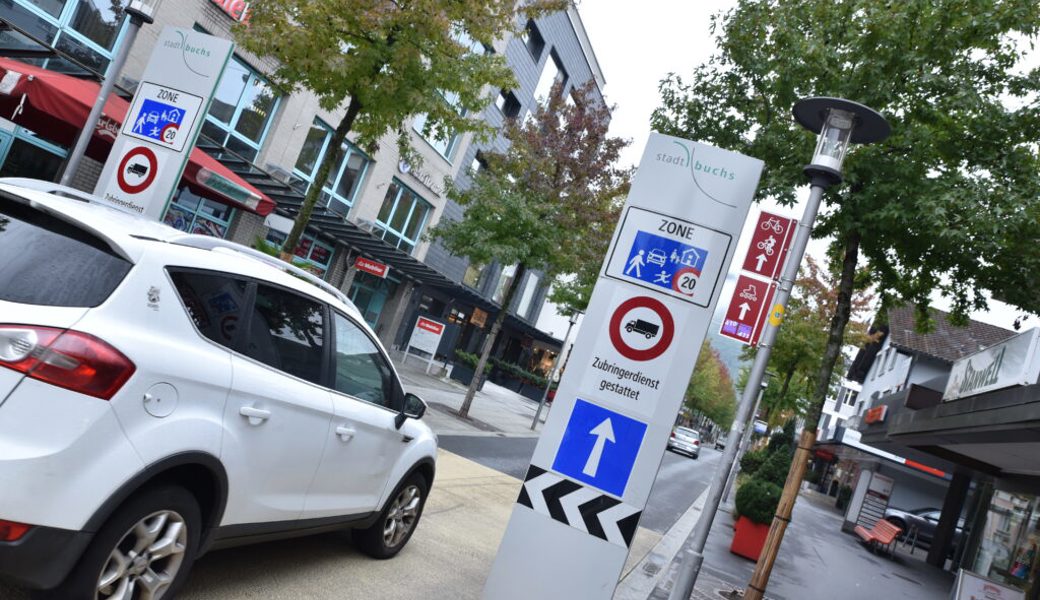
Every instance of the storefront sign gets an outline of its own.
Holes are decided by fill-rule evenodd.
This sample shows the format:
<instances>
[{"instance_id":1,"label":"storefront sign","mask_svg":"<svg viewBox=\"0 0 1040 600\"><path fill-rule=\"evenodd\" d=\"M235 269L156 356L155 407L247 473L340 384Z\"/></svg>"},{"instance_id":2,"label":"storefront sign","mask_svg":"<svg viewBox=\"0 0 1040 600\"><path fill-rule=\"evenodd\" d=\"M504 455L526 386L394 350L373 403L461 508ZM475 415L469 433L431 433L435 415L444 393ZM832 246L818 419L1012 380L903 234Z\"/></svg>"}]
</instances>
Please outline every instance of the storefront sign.
<instances>
[{"instance_id":1,"label":"storefront sign","mask_svg":"<svg viewBox=\"0 0 1040 600\"><path fill-rule=\"evenodd\" d=\"M1010 587L966 570L960 568L951 600L1025 600L1025 593L1021 590Z\"/></svg>"},{"instance_id":2,"label":"storefront sign","mask_svg":"<svg viewBox=\"0 0 1040 600\"><path fill-rule=\"evenodd\" d=\"M431 367L445 328L445 324L420 316L417 320L405 350L404 360L407 361L410 352L413 348L428 354L426 372L429 373Z\"/></svg>"},{"instance_id":3,"label":"storefront sign","mask_svg":"<svg viewBox=\"0 0 1040 600\"><path fill-rule=\"evenodd\" d=\"M585 321L598 326L581 327L560 384L483 592L483 598L498 600L553 598L609 599L617 584L642 513L662 461L665 447L733 258L763 166L759 160L698 143L655 133L651 134L588 305Z\"/></svg>"},{"instance_id":4,"label":"storefront sign","mask_svg":"<svg viewBox=\"0 0 1040 600\"><path fill-rule=\"evenodd\" d=\"M1040 376L1040 357L1037 352L1040 341L1040 327L1015 336L1001 343L965 357L954 363L943 397L944 401L954 400L1012 386L1036 384Z\"/></svg>"},{"instance_id":5,"label":"storefront sign","mask_svg":"<svg viewBox=\"0 0 1040 600\"><path fill-rule=\"evenodd\" d=\"M888 406L886 405L880 405L867 410L864 416L864 423L871 424L884 422L887 416Z\"/></svg>"},{"instance_id":6,"label":"storefront sign","mask_svg":"<svg viewBox=\"0 0 1040 600\"><path fill-rule=\"evenodd\" d=\"M121 208L131 210L157 220L161 218L175 192L214 92L232 52L232 42L195 31L167 26L161 33L143 74L136 93L94 190L96 195ZM253 206L258 205L260 198L219 176L203 174L199 182L234 200Z\"/></svg>"},{"instance_id":7,"label":"storefront sign","mask_svg":"<svg viewBox=\"0 0 1040 600\"><path fill-rule=\"evenodd\" d=\"M358 256L355 261L355 267L360 271L382 278L386 277L389 269L388 265L373 260Z\"/></svg>"},{"instance_id":8,"label":"storefront sign","mask_svg":"<svg viewBox=\"0 0 1040 600\"><path fill-rule=\"evenodd\" d=\"M483 310L478 308L474 308L469 320L470 323L478 327L482 328L486 325L486 321L488 316L487 312Z\"/></svg>"},{"instance_id":9,"label":"storefront sign","mask_svg":"<svg viewBox=\"0 0 1040 600\"><path fill-rule=\"evenodd\" d=\"M242 0L211 0L212 4L216 5L226 14L236 21L248 21L248 12L249 2Z\"/></svg>"},{"instance_id":10,"label":"storefront sign","mask_svg":"<svg viewBox=\"0 0 1040 600\"><path fill-rule=\"evenodd\" d=\"M398 164L399 171L403 174L410 174L413 178L438 196L443 195L444 191L443 186L439 184L433 175L402 160Z\"/></svg>"}]
</instances>

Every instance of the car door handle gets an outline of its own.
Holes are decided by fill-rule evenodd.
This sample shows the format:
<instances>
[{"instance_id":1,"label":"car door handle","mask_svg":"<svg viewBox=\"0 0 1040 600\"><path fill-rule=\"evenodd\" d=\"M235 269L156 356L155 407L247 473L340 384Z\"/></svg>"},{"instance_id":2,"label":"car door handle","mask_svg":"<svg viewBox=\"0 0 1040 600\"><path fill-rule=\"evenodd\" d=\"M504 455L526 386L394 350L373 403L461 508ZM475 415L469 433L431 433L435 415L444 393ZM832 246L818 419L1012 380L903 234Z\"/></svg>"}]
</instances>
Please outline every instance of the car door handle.
<instances>
[{"instance_id":1,"label":"car door handle","mask_svg":"<svg viewBox=\"0 0 1040 600\"><path fill-rule=\"evenodd\" d=\"M337 435L339 435L342 441L347 442L351 440L356 434L356 430L353 428L346 425L339 425L335 431Z\"/></svg>"},{"instance_id":2,"label":"car door handle","mask_svg":"<svg viewBox=\"0 0 1040 600\"><path fill-rule=\"evenodd\" d=\"M249 424L255 426L259 425L268 419L271 415L270 411L257 408L253 406L242 406L240 409L240 415L247 417Z\"/></svg>"}]
</instances>

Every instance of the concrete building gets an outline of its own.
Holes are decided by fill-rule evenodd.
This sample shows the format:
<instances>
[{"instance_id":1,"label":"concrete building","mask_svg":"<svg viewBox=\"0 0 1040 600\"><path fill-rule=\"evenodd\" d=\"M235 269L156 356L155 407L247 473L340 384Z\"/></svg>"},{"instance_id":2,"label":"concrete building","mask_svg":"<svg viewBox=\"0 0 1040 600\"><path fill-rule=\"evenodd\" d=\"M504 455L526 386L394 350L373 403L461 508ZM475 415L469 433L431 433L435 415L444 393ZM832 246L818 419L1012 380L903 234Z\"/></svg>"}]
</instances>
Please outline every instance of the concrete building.
<instances>
[{"instance_id":1,"label":"concrete building","mask_svg":"<svg viewBox=\"0 0 1040 600\"><path fill-rule=\"evenodd\" d=\"M502 135L488 144L476 145L471 134L429 140L422 135L423 116L406 125L414 148L422 157L422 167L402 162L391 134L372 156L348 142L300 246L295 251L299 262L348 294L387 346L401 348L406 344L418 315L434 318L448 325L438 354L448 361L456 348L475 351L494 315L501 310L501 295L512 273L511 265L471 265L423 236L442 219L460 219L463 209L445 196L443 181L448 177L466 186L471 168L479 168L482 153L504 151L509 143ZM322 109L313 93L281 90L268 79L275 66L273 59L236 49L216 92L197 145L277 205L273 214L266 216L185 182L164 215L165 222L187 231L224 237L246 245L281 244L325 153L341 113ZM0 56L80 78L99 80L126 32L123 17L109 2L10 0L0 3ZM517 77L515 90L486 90L497 98L480 116L497 128L510 118L522 119L557 81L565 94L592 80L599 101L604 80L577 11L573 8L522 24L524 35L496 41L493 48L474 48L503 55ZM230 39L232 26L242 18L241 3L212 0L167 0L139 34L117 85L125 97L135 89L161 28L170 24ZM529 273L522 282L496 354L527 369L547 371L561 341L535 328L548 285L538 273ZM65 161L68 145L44 138L17 119L0 119L0 174L56 180ZM87 158L74 181L82 189L92 190L103 163Z\"/></svg>"}]
</instances>

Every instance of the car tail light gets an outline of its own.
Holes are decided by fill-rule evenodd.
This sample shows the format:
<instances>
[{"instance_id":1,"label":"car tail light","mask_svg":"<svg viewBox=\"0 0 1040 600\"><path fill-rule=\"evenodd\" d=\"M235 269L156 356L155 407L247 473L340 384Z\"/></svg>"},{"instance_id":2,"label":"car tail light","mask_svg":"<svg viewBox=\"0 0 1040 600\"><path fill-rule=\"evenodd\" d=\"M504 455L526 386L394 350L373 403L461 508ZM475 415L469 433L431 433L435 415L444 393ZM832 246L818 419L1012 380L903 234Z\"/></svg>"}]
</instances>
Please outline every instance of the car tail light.
<instances>
[{"instance_id":1,"label":"car tail light","mask_svg":"<svg viewBox=\"0 0 1040 600\"><path fill-rule=\"evenodd\" d=\"M135 365L120 352L105 342L89 334L75 331L43 327L8 325L0 325L0 365L21 372L34 379L102 399L109 400L135 372Z\"/></svg>"},{"instance_id":2,"label":"car tail light","mask_svg":"<svg viewBox=\"0 0 1040 600\"><path fill-rule=\"evenodd\" d=\"M675 438L675 432L673 431L670 436L671 438Z\"/></svg>"},{"instance_id":3,"label":"car tail light","mask_svg":"<svg viewBox=\"0 0 1040 600\"><path fill-rule=\"evenodd\" d=\"M691 443L696 446L699 446L700 442L699 440L695 440Z\"/></svg>"},{"instance_id":4,"label":"car tail light","mask_svg":"<svg viewBox=\"0 0 1040 600\"><path fill-rule=\"evenodd\" d=\"M0 520L0 541L5 542L13 542L18 540L23 537L25 533L31 529L32 526L9 521Z\"/></svg>"}]
</instances>

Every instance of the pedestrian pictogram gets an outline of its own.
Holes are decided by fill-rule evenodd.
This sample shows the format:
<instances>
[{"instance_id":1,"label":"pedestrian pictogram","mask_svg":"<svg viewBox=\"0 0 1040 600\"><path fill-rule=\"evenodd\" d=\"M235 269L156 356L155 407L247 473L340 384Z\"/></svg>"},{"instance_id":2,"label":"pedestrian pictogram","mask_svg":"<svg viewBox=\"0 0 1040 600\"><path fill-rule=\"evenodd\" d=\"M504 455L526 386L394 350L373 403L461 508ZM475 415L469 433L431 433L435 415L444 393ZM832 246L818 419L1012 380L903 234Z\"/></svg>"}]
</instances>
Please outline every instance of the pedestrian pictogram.
<instances>
[{"instance_id":1,"label":"pedestrian pictogram","mask_svg":"<svg viewBox=\"0 0 1040 600\"><path fill-rule=\"evenodd\" d=\"M553 470L616 496L622 496L643 440L646 424L581 399L577 399L552 466Z\"/></svg>"},{"instance_id":2,"label":"pedestrian pictogram","mask_svg":"<svg viewBox=\"0 0 1040 600\"><path fill-rule=\"evenodd\" d=\"M626 548L630 547L642 511L617 499L559 476L534 465L530 465L518 498L517 503L564 524L616 545Z\"/></svg>"},{"instance_id":3,"label":"pedestrian pictogram","mask_svg":"<svg viewBox=\"0 0 1040 600\"><path fill-rule=\"evenodd\" d=\"M636 361L648 361L658 357L668 349L674 336L675 322L669 310L661 301L645 296L637 296L624 301L614 310L609 323L609 332L610 340L615 350L624 357Z\"/></svg>"},{"instance_id":4,"label":"pedestrian pictogram","mask_svg":"<svg viewBox=\"0 0 1040 600\"><path fill-rule=\"evenodd\" d=\"M757 334L761 329L767 312L766 308L771 297L771 284L751 277L741 275L738 279L731 301L720 330L721 335L732 338L747 344L753 344L757 339Z\"/></svg>"},{"instance_id":5,"label":"pedestrian pictogram","mask_svg":"<svg viewBox=\"0 0 1040 600\"><path fill-rule=\"evenodd\" d=\"M120 161L117 173L117 182L121 190L128 194L138 194L148 189L156 177L158 168L158 161L154 151L141 145L130 149Z\"/></svg>"},{"instance_id":6,"label":"pedestrian pictogram","mask_svg":"<svg viewBox=\"0 0 1040 600\"><path fill-rule=\"evenodd\" d=\"M742 266L742 270L770 279L775 279L782 268L789 244L793 240L794 232L797 221L763 211L759 214L759 219L753 231L752 240Z\"/></svg>"},{"instance_id":7,"label":"pedestrian pictogram","mask_svg":"<svg viewBox=\"0 0 1040 600\"><path fill-rule=\"evenodd\" d=\"M674 289L691 296L709 255L708 250L689 245L644 231L638 231L630 250L624 275L667 289ZM683 275L680 288L680 271Z\"/></svg>"}]
</instances>

